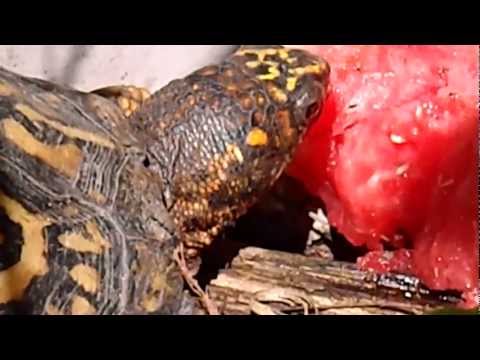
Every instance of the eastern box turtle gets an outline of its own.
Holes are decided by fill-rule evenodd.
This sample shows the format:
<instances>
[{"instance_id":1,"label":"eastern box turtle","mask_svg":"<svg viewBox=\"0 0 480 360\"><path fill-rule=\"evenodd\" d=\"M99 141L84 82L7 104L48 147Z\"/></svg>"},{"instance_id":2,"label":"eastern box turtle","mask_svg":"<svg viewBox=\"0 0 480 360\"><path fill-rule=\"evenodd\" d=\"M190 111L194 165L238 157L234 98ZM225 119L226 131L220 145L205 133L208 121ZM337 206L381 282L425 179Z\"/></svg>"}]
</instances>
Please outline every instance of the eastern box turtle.
<instances>
[{"instance_id":1,"label":"eastern box turtle","mask_svg":"<svg viewBox=\"0 0 480 360\"><path fill-rule=\"evenodd\" d=\"M21 76L0 68L0 313L50 314L175 314L187 312L182 276L171 254L181 241L193 248L208 245L220 230L232 224L275 182L287 164L311 121L322 107L330 72L326 62L303 51L274 46L244 46L221 63L203 68L180 80L176 80L152 95L136 88L114 87L86 93L40 80Z\"/></svg>"}]
</instances>

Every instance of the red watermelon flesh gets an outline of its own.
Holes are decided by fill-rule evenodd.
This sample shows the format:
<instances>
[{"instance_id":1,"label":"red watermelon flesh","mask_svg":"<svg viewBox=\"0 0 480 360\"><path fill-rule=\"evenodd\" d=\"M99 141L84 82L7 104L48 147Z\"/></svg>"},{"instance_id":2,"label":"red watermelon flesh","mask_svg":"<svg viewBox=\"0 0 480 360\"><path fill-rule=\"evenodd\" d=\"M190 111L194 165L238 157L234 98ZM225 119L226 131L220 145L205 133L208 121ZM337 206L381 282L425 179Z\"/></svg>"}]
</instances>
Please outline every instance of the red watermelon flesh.
<instances>
[{"instance_id":1,"label":"red watermelon flesh","mask_svg":"<svg viewBox=\"0 0 480 360\"><path fill-rule=\"evenodd\" d=\"M293 163L289 170L290 174L302 181L311 192L324 200L330 222L354 245L363 245L373 251L357 261L361 267L381 271L399 271L413 273L432 289L443 290L459 290L464 293L467 307L476 305L474 294L478 293L477 165L478 161L478 50L477 46L306 46L309 50L325 58L332 67L330 95L321 117L310 130ZM392 254L384 251L386 247L398 250Z\"/></svg>"}]
</instances>

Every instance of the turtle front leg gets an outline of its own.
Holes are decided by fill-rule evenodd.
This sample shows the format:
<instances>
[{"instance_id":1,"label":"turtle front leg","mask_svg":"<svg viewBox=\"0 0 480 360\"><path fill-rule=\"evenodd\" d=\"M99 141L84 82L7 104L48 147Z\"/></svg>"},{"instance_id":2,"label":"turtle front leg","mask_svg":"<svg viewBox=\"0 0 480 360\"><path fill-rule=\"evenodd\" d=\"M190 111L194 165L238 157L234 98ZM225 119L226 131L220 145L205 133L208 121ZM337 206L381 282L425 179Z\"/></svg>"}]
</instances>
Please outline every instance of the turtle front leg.
<instances>
[{"instance_id":1,"label":"turtle front leg","mask_svg":"<svg viewBox=\"0 0 480 360\"><path fill-rule=\"evenodd\" d=\"M99 89L92 91L92 93L103 97L111 100L118 104L118 105L126 117L128 117L136 110L149 98L150 98L151 94L147 89L133 86L123 86L112 86Z\"/></svg>"}]
</instances>

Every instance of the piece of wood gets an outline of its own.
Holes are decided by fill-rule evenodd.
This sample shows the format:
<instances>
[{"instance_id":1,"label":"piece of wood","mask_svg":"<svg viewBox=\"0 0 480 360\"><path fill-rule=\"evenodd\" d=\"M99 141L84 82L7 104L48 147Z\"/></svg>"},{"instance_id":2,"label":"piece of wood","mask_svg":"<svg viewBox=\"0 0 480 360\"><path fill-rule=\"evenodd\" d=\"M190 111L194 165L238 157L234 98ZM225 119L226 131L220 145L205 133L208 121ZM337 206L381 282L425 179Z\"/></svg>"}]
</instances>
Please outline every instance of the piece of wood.
<instances>
[{"instance_id":1,"label":"piece of wood","mask_svg":"<svg viewBox=\"0 0 480 360\"><path fill-rule=\"evenodd\" d=\"M326 315L339 314L365 315L370 314L422 314L440 307L451 306L461 300L454 294L432 292L422 286L418 279L409 276L393 274L381 275L358 270L354 264L330 261L294 254L255 248L244 248L233 261L230 268L224 270L207 287L209 297L223 315L241 315L252 314L263 315L286 314L322 314Z\"/></svg>"}]
</instances>

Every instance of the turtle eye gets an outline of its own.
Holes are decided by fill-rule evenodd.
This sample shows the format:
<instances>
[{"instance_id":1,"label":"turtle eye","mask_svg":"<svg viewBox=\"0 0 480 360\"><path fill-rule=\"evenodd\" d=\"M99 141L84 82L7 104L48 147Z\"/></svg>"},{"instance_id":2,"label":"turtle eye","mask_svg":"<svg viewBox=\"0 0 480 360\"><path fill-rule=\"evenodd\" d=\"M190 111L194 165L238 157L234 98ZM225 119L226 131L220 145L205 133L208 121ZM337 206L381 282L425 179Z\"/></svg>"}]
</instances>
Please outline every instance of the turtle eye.
<instances>
[{"instance_id":1,"label":"turtle eye","mask_svg":"<svg viewBox=\"0 0 480 360\"><path fill-rule=\"evenodd\" d=\"M308 107L306 113L306 117L309 119L317 116L318 115L319 115L320 106L319 106L318 102L316 102Z\"/></svg>"}]
</instances>

